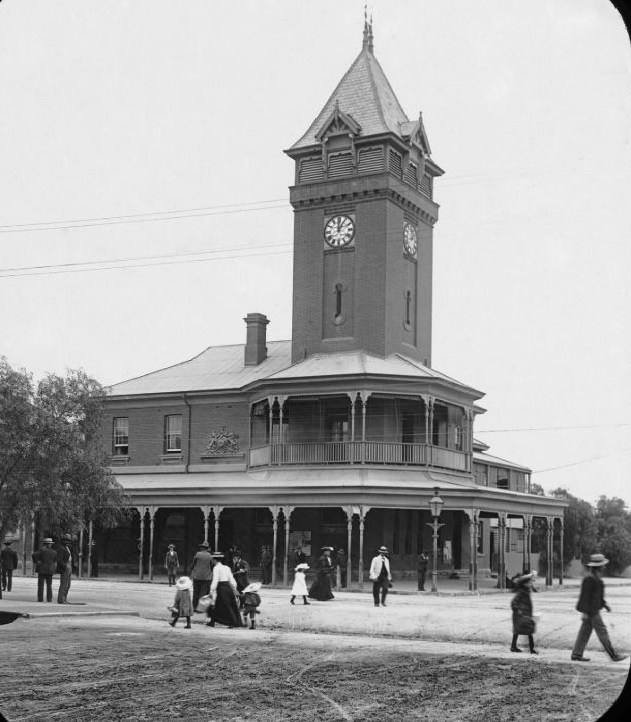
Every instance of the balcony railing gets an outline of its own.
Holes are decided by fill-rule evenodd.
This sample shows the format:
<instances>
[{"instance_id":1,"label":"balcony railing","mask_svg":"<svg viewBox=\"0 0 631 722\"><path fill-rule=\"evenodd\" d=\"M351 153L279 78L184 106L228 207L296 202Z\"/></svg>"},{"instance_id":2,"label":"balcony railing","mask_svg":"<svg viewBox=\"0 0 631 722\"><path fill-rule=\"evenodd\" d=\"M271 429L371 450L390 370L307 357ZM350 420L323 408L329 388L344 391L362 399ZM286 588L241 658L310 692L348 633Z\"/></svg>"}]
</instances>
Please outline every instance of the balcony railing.
<instances>
[{"instance_id":1,"label":"balcony railing","mask_svg":"<svg viewBox=\"0 0 631 722\"><path fill-rule=\"evenodd\" d=\"M469 472L471 467L470 455L464 452L425 444L372 441L355 441L353 442L318 442L273 444L250 449L250 467L273 465L334 464L365 464L427 466Z\"/></svg>"}]
</instances>

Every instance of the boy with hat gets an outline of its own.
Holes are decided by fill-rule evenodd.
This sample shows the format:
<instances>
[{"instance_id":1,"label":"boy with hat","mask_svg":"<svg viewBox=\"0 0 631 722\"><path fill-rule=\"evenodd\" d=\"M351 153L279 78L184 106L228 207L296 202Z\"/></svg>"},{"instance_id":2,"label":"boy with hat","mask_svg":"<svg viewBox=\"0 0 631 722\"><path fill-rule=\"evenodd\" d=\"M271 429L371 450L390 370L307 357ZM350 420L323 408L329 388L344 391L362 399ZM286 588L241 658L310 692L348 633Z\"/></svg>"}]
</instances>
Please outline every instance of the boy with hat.
<instances>
[{"instance_id":1,"label":"boy with hat","mask_svg":"<svg viewBox=\"0 0 631 722\"><path fill-rule=\"evenodd\" d=\"M242 590L243 602L243 616L246 627L248 616L251 624L250 629L255 629L255 616L261 612L258 609L261 603L261 598L258 593L261 588L262 584L258 582L252 582Z\"/></svg>"},{"instance_id":2,"label":"boy with hat","mask_svg":"<svg viewBox=\"0 0 631 722\"><path fill-rule=\"evenodd\" d=\"M392 579L391 574L387 547L381 546L378 551L378 553L371 561L369 577L373 584L373 592L374 606L378 607L381 594L381 605L385 607L389 587Z\"/></svg>"},{"instance_id":3,"label":"boy with hat","mask_svg":"<svg viewBox=\"0 0 631 722\"><path fill-rule=\"evenodd\" d=\"M608 612L612 611L604 599L604 584L601 577L605 567L609 561L603 554L592 554L587 565L589 572L583 579L579 598L576 608L582 615L582 622L571 655L573 661L586 662L590 660L582 655L593 630L595 631L603 647L613 661L622 661L629 656L616 653L610 641L606 627L601 618L600 611L604 607Z\"/></svg>"}]
</instances>

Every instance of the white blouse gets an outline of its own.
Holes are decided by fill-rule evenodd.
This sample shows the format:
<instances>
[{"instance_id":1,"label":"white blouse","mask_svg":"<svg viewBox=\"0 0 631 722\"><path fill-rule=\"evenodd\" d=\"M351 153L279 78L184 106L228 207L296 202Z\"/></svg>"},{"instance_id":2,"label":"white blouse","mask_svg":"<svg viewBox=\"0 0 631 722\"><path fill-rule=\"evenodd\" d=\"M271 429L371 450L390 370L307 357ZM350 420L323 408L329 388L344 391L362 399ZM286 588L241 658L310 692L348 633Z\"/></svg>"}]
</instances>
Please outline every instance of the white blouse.
<instances>
[{"instance_id":1,"label":"white blouse","mask_svg":"<svg viewBox=\"0 0 631 722\"><path fill-rule=\"evenodd\" d=\"M236 589L236 584L231 569L227 566L221 563L218 563L214 565L212 572L211 593L212 594L216 593L217 586L219 582L229 582L234 589Z\"/></svg>"}]
</instances>

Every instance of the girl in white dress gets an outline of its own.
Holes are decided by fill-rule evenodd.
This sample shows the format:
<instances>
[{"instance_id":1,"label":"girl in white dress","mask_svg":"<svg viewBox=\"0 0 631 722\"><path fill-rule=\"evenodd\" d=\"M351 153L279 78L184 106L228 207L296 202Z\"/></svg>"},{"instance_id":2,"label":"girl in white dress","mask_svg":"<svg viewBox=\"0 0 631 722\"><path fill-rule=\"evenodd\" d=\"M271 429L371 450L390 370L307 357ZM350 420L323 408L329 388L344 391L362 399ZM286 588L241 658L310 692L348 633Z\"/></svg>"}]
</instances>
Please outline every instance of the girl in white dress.
<instances>
[{"instance_id":1,"label":"girl in white dress","mask_svg":"<svg viewBox=\"0 0 631 722\"><path fill-rule=\"evenodd\" d=\"M306 576L305 574L309 567L306 563L300 563L295 569L295 573L294 582L291 591L291 597L290 602L293 606L296 596L303 596L303 605L309 605L310 603L307 599L308 592L306 584Z\"/></svg>"}]
</instances>

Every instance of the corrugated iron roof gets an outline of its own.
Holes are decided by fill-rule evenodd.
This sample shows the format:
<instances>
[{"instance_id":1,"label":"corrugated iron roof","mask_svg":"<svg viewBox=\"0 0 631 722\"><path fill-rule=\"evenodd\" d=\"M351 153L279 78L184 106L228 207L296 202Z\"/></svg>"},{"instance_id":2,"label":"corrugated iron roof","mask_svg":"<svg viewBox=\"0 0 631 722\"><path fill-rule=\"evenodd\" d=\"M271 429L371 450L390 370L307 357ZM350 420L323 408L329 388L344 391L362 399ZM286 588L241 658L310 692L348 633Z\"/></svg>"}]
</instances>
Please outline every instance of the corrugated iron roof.
<instances>
[{"instance_id":1,"label":"corrugated iron roof","mask_svg":"<svg viewBox=\"0 0 631 722\"><path fill-rule=\"evenodd\" d=\"M277 381L306 378L318 378L368 375L433 379L445 381L466 389L470 388L450 377L409 358L396 354L381 358L361 351L315 354L291 365L291 341L277 341L268 343L268 357L257 366L244 366L244 344L210 347L190 360L111 386L108 390L110 397L119 396L206 391L236 390L262 379Z\"/></svg>"},{"instance_id":2,"label":"corrugated iron roof","mask_svg":"<svg viewBox=\"0 0 631 722\"><path fill-rule=\"evenodd\" d=\"M510 461L484 453L474 451L473 456L473 461L479 461L480 463L484 463L525 472L527 473L531 473L531 469L527 467L522 466Z\"/></svg>"}]
</instances>

